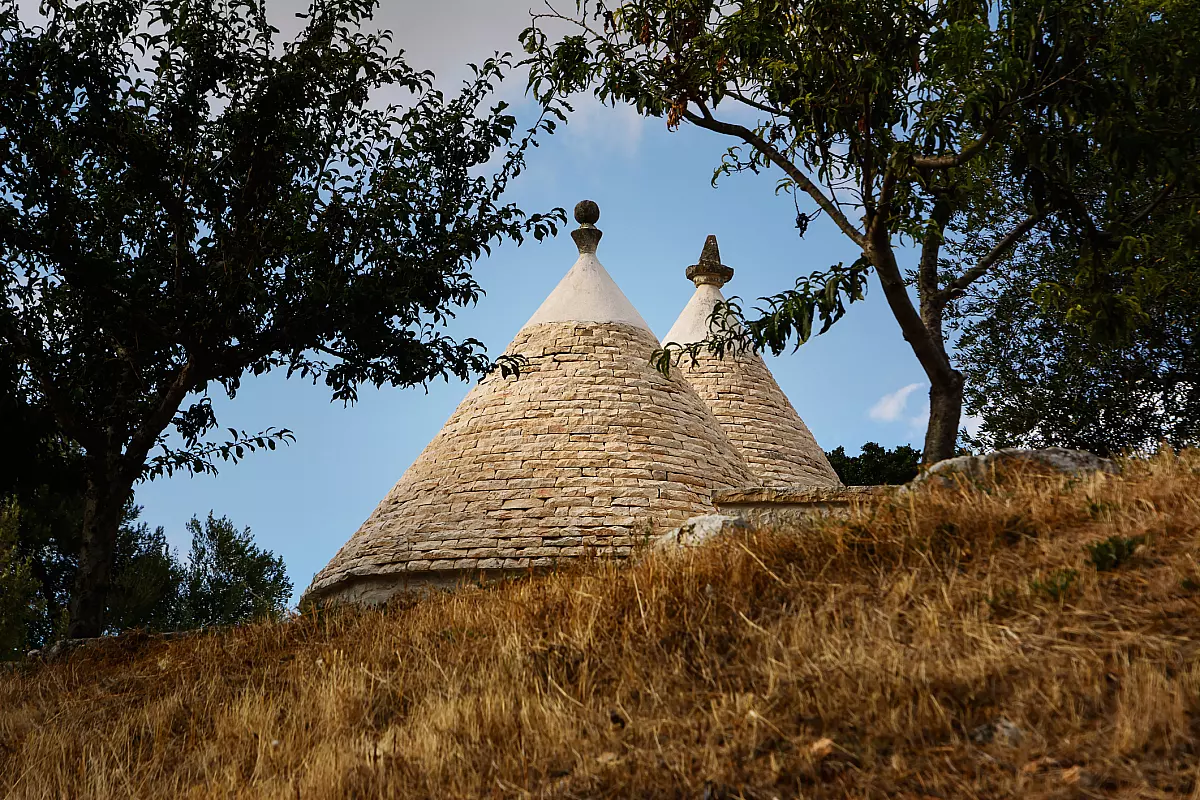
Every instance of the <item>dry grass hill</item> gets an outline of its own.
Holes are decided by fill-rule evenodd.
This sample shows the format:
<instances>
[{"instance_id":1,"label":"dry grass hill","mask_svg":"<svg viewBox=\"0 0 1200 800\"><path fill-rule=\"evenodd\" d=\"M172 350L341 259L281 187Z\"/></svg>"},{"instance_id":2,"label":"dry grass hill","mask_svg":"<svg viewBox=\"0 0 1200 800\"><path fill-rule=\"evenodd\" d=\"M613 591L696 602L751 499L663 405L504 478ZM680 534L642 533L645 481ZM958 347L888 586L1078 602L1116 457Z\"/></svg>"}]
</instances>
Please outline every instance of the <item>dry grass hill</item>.
<instances>
[{"instance_id":1,"label":"dry grass hill","mask_svg":"<svg viewBox=\"0 0 1200 800\"><path fill-rule=\"evenodd\" d=\"M0 796L18 798L679 797L683 798L900 797L1200 797L1200 452L1126 463L1124 476L1076 479L1010 474L984 486L934 486L861 508L849 520L814 522L794 530L752 532L671 557L653 556L632 564L592 563L558 574L433 596L380 610L331 612L169 641L134 635L79 650L63 661L0 672Z\"/></svg>"}]
</instances>

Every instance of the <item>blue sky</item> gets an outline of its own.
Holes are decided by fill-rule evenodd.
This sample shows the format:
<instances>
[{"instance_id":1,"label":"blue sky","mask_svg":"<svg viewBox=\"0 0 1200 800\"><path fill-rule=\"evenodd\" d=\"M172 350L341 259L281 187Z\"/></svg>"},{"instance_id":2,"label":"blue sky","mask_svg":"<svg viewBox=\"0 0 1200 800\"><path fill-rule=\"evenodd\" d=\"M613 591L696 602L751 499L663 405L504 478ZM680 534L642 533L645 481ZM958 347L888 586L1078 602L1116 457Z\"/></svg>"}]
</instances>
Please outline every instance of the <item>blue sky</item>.
<instances>
[{"instance_id":1,"label":"blue sky","mask_svg":"<svg viewBox=\"0 0 1200 800\"><path fill-rule=\"evenodd\" d=\"M792 198L773 194L778 174L734 176L711 188L712 170L731 141L687 127L669 133L662 120L641 120L628 109L606 109L590 101L581 104L576 118L531 154L529 170L516 181L510 197L528 211L573 207L580 199L591 198L601 206L599 258L658 336L666 333L694 290L683 270L698 259L706 234L718 235L723 261L737 271L725 294L751 299L790 287L797 276L857 257L855 247L823 217L816 221L802 240L796 233ZM185 521L210 510L252 530L259 544L284 556L298 596L316 573L352 534L447 419L469 388L465 383L435 384L425 389L364 389L356 406L331 403L327 388L277 375L247 380L235 401L214 400L222 426L256 431L273 425L294 430L297 441L289 447L254 455L214 477L175 476L138 487L145 522L165 527L173 544L186 551ZM826 451L842 444L853 454L865 440L887 445L922 442L927 401L924 377L873 279L865 303L852 305L845 319L795 353L768 360L779 383ZM440 0L434 3L385 2L376 24L391 29L415 66L435 70L443 87L455 87L468 61L483 59L494 50L517 50L516 35L525 24L530 0ZM501 247L475 268L486 294L477 307L462 310L450 328L456 336L480 338L497 356L570 267L578 253L566 232L547 242ZM295 0L269 3L275 25L294 31ZM502 92L521 112L523 80L515 75Z\"/></svg>"}]
</instances>

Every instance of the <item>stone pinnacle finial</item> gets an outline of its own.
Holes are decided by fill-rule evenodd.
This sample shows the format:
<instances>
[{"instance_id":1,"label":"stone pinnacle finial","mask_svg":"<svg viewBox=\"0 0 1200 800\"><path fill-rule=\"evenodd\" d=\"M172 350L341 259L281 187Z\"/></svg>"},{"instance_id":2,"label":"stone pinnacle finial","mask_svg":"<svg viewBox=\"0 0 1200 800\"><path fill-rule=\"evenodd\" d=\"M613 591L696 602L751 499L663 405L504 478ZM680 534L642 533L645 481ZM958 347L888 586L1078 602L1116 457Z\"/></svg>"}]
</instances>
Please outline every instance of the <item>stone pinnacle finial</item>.
<instances>
[{"instance_id":1,"label":"stone pinnacle finial","mask_svg":"<svg viewBox=\"0 0 1200 800\"><path fill-rule=\"evenodd\" d=\"M594 201L584 200L575 205L574 216L580 227L572 232L572 237L577 245L581 255L587 253L595 253L603 234L595 225L600 216L600 209Z\"/></svg>"},{"instance_id":2,"label":"stone pinnacle finial","mask_svg":"<svg viewBox=\"0 0 1200 800\"><path fill-rule=\"evenodd\" d=\"M706 240L698 263L687 268L686 277L694 282L697 287L707 284L721 287L731 279L734 273L733 268L722 265L716 235L709 235Z\"/></svg>"}]
</instances>

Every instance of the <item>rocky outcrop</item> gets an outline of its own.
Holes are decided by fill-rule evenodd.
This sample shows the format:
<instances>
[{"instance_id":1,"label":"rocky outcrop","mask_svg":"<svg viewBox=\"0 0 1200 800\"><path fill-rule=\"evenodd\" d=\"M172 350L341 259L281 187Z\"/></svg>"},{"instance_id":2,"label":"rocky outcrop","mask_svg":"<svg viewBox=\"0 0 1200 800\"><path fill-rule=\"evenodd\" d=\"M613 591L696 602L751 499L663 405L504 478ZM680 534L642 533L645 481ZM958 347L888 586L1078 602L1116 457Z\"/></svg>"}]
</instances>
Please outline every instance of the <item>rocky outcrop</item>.
<instances>
[{"instance_id":1,"label":"rocky outcrop","mask_svg":"<svg viewBox=\"0 0 1200 800\"><path fill-rule=\"evenodd\" d=\"M955 475L960 475L972 480L987 477L999 469L1032 468L1073 475L1080 475L1093 472L1115 474L1120 471L1113 460L1100 457L1086 451L1054 447L1039 449L1006 448L980 455L962 456L937 462L921 473L910 485L915 485L934 480L950 483Z\"/></svg>"},{"instance_id":2,"label":"rocky outcrop","mask_svg":"<svg viewBox=\"0 0 1200 800\"><path fill-rule=\"evenodd\" d=\"M651 544L651 550L658 552L668 551L697 546L713 539L733 532L747 529L750 525L744 517L720 514L708 514L690 518L682 525L654 539Z\"/></svg>"}]
</instances>

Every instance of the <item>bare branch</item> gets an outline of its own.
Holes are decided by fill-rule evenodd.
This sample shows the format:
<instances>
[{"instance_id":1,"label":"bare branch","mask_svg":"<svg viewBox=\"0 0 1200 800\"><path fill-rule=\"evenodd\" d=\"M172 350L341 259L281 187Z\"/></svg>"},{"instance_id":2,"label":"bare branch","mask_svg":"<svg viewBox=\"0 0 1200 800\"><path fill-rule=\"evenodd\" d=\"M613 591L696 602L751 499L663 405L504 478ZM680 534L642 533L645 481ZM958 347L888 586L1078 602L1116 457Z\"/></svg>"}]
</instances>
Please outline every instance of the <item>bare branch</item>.
<instances>
[{"instance_id":1,"label":"bare branch","mask_svg":"<svg viewBox=\"0 0 1200 800\"><path fill-rule=\"evenodd\" d=\"M1146 220L1173 192L1176 187L1175 182L1168 182L1144 208L1129 220L1129 224L1137 224Z\"/></svg>"},{"instance_id":2,"label":"bare branch","mask_svg":"<svg viewBox=\"0 0 1200 800\"><path fill-rule=\"evenodd\" d=\"M935 332L927 328L909 296L905 281L896 262L886 226L872 226L869 256L879 278L884 294L905 338L908 342L930 380L934 384L952 382L956 379L954 370L945 354L940 332Z\"/></svg>"},{"instance_id":3,"label":"bare branch","mask_svg":"<svg viewBox=\"0 0 1200 800\"><path fill-rule=\"evenodd\" d=\"M172 420L185 396L192 390L195 384L197 368L193 359L189 357L172 382L160 396L158 405L131 438L122 459L122 471L129 480L136 480L145 467L147 455L162 432Z\"/></svg>"},{"instance_id":4,"label":"bare branch","mask_svg":"<svg viewBox=\"0 0 1200 800\"><path fill-rule=\"evenodd\" d=\"M898 176L890 163L885 170L880 191L878 207L884 214L889 214L896 187Z\"/></svg>"},{"instance_id":5,"label":"bare branch","mask_svg":"<svg viewBox=\"0 0 1200 800\"><path fill-rule=\"evenodd\" d=\"M728 96L748 106L775 116L789 117L792 116L782 109L764 104L746 97L741 92L734 90L730 90Z\"/></svg>"},{"instance_id":6,"label":"bare branch","mask_svg":"<svg viewBox=\"0 0 1200 800\"><path fill-rule=\"evenodd\" d=\"M918 269L918 291L922 300L933 301L938 300L937 281L937 267L942 244L941 234L937 235L927 232L926 236L922 243Z\"/></svg>"}]
</instances>

